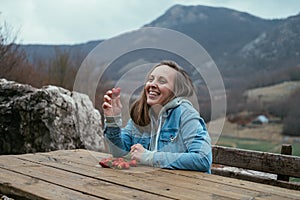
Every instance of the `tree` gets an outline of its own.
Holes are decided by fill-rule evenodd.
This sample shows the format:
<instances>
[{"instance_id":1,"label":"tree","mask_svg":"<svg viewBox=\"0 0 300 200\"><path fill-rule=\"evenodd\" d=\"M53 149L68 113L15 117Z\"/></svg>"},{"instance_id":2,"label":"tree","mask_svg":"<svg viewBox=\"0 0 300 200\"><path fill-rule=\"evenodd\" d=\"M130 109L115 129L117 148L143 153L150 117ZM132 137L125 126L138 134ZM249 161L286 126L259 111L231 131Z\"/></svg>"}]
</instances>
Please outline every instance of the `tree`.
<instances>
[{"instance_id":1,"label":"tree","mask_svg":"<svg viewBox=\"0 0 300 200\"><path fill-rule=\"evenodd\" d=\"M44 80L44 76L31 64L28 62L26 54L20 47L20 45L16 44L16 36L12 33L12 29L8 27L7 23L0 23L0 78L6 78L4 79L20 82L20 83L29 84L35 87L39 87L42 86Z\"/></svg>"},{"instance_id":2,"label":"tree","mask_svg":"<svg viewBox=\"0 0 300 200\"><path fill-rule=\"evenodd\" d=\"M18 68L21 66L25 65L26 61L26 56L24 52L19 49L19 45L15 45L16 36L12 37L12 39L10 39L11 33L10 29L8 28L7 24L3 23L4 24L0 24L0 78L13 79L15 79L15 74Z\"/></svg>"},{"instance_id":3,"label":"tree","mask_svg":"<svg viewBox=\"0 0 300 200\"><path fill-rule=\"evenodd\" d=\"M300 108L299 104L300 98L300 90L297 90L288 98L284 107L288 110L287 115L283 120L283 134L286 135L300 136Z\"/></svg>"},{"instance_id":4,"label":"tree","mask_svg":"<svg viewBox=\"0 0 300 200\"><path fill-rule=\"evenodd\" d=\"M48 78L49 84L51 84L66 88L68 89L72 89L77 70L74 61L73 63L70 54L70 52L64 51L58 50L60 49L55 49L55 54L54 58L49 61L48 72Z\"/></svg>"}]
</instances>

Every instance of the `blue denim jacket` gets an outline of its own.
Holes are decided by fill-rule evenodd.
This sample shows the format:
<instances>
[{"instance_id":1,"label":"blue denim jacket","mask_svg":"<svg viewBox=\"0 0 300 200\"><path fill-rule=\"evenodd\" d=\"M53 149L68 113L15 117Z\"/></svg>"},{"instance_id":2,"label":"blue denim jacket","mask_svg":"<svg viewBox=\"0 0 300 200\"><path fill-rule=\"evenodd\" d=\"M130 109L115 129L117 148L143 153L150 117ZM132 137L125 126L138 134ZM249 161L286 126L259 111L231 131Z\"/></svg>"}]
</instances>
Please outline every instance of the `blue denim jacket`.
<instances>
[{"instance_id":1,"label":"blue denim jacket","mask_svg":"<svg viewBox=\"0 0 300 200\"><path fill-rule=\"evenodd\" d=\"M210 173L210 169L212 161L212 152L209 134L208 133L204 121L189 101L177 98L166 107L161 114L161 120L162 124L159 132L156 144L156 148L151 147L151 137L153 140L153 134L148 131L143 131L137 127L131 119L130 119L125 127L121 129L120 127L107 123L105 125L104 135L109 141L110 150L114 156L122 156L129 152L132 145L138 143L142 144L145 149L154 151L153 159L151 165L155 167L174 169L196 170Z\"/></svg>"}]
</instances>

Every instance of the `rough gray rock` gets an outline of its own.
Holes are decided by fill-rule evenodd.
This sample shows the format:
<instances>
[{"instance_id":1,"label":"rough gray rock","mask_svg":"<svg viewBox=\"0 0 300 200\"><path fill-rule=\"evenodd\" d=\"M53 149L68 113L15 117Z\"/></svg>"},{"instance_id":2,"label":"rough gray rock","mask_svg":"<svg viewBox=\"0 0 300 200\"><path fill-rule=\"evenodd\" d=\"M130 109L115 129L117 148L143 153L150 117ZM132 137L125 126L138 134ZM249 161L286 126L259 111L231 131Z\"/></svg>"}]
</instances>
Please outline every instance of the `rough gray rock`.
<instances>
[{"instance_id":1,"label":"rough gray rock","mask_svg":"<svg viewBox=\"0 0 300 200\"><path fill-rule=\"evenodd\" d=\"M35 88L29 85L20 84L12 81L8 81L4 79L0 79L0 154L13 154L48 151L63 149L67 149L84 148L99 151L105 151L105 146L101 121L101 115L94 107L91 101L87 95L76 92L72 92L62 88L54 86L46 86L40 89Z\"/></svg>"}]
</instances>

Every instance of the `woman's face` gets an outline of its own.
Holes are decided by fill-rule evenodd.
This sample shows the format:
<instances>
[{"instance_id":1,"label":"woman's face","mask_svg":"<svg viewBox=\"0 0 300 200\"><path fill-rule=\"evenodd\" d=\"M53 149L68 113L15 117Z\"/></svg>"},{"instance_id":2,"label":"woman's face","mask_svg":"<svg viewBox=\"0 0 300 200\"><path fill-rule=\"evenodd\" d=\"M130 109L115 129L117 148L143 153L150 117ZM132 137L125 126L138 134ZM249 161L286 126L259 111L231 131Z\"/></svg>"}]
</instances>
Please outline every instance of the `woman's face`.
<instances>
[{"instance_id":1,"label":"woman's face","mask_svg":"<svg viewBox=\"0 0 300 200\"><path fill-rule=\"evenodd\" d=\"M167 103L167 99L172 95L174 87L174 82L176 75L177 71L174 69L166 65L162 65L157 67L150 73L145 86L145 90L147 98L147 104L151 106L159 104L159 105L163 105Z\"/></svg>"}]
</instances>

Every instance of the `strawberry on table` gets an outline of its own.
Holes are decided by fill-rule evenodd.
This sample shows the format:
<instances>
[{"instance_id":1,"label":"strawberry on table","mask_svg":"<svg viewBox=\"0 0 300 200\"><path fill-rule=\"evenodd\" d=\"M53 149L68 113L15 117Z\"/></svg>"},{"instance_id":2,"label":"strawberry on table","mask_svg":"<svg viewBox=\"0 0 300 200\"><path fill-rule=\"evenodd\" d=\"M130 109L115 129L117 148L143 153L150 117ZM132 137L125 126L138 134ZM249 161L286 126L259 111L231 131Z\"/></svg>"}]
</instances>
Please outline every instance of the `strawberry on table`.
<instances>
[{"instance_id":1,"label":"strawberry on table","mask_svg":"<svg viewBox=\"0 0 300 200\"><path fill-rule=\"evenodd\" d=\"M135 160L133 160L128 157L124 157L114 158L110 157L108 158L104 158L99 161L99 164L104 168L124 169L129 169L131 167L136 167L137 165L137 161Z\"/></svg>"},{"instance_id":2,"label":"strawberry on table","mask_svg":"<svg viewBox=\"0 0 300 200\"><path fill-rule=\"evenodd\" d=\"M137 161L135 160L131 160L130 159L129 164L131 167L136 167L137 165Z\"/></svg>"},{"instance_id":3,"label":"strawberry on table","mask_svg":"<svg viewBox=\"0 0 300 200\"><path fill-rule=\"evenodd\" d=\"M110 166L110 162L109 164L110 161L110 158L106 158L102 159L99 163L102 167L107 168L111 167Z\"/></svg>"}]
</instances>

